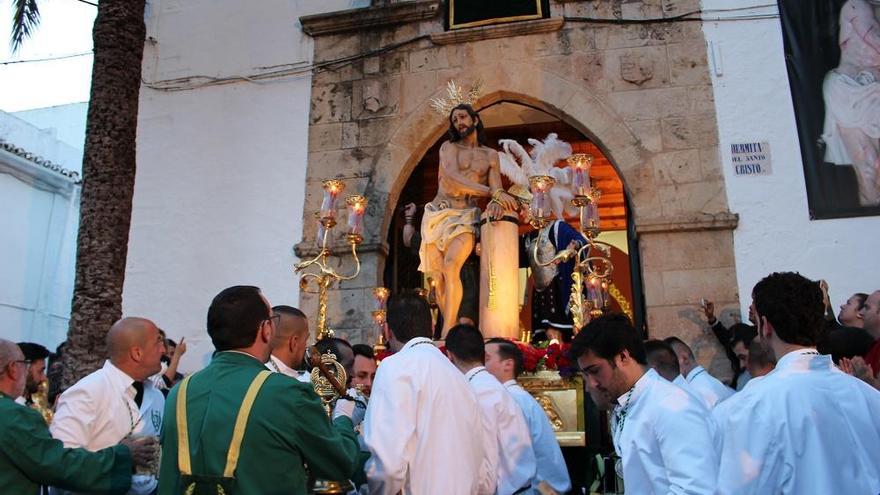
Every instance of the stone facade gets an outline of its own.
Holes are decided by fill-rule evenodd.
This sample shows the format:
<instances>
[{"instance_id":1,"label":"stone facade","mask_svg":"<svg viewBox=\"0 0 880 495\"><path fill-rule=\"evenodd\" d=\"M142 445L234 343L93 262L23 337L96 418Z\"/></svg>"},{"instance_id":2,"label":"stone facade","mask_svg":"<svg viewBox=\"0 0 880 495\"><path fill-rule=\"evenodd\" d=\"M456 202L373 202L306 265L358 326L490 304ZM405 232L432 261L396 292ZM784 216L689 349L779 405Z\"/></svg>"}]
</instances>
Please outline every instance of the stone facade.
<instances>
[{"instance_id":1,"label":"stone facade","mask_svg":"<svg viewBox=\"0 0 880 495\"><path fill-rule=\"evenodd\" d=\"M702 296L715 301L725 317L738 309L732 233L738 218L729 212L720 164L715 108L703 33L699 22L674 22L620 25L585 22L584 18L641 19L669 17L700 8L698 0L657 0L600 2L551 0L551 19L444 32L441 4L437 1L393 2L362 9L302 18L304 31L314 35L316 71L312 80L308 173L303 242L296 249L302 257L315 252L313 212L320 208L322 178L343 178L350 192L361 192L369 198L364 241L360 251L364 266L359 278L343 284L330 295L330 319L336 331L356 341L372 341L370 326L371 288L380 284L386 251L385 241L394 207L406 180L428 148L445 133L447 123L427 106L431 97L444 96L446 82L452 79L466 87L479 78L484 86L477 108L503 100L529 105L550 113L584 133L600 147L619 172L627 192L639 241L649 333L654 339L676 334L692 344L699 360L720 375L730 374L726 359L702 322L698 302ZM317 298L302 294L303 309L314 312Z\"/></svg>"}]
</instances>

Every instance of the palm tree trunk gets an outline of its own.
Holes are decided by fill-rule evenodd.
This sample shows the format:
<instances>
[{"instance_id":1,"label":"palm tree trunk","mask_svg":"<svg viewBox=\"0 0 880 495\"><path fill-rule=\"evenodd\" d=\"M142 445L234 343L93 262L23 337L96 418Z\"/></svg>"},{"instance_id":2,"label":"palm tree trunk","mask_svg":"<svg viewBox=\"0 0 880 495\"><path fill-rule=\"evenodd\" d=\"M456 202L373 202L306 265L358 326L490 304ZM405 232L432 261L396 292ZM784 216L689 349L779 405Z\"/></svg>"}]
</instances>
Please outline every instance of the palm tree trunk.
<instances>
[{"instance_id":1,"label":"palm tree trunk","mask_svg":"<svg viewBox=\"0 0 880 495\"><path fill-rule=\"evenodd\" d=\"M94 58L84 153L82 189L76 263L76 274L68 336L68 345L63 358L64 369L63 386L68 387L87 374L100 367L106 356L105 338L109 328L121 315L121 302L128 243L136 165L136 134L142 59L146 32L144 22L145 0L100 0L93 30Z\"/></svg>"}]
</instances>

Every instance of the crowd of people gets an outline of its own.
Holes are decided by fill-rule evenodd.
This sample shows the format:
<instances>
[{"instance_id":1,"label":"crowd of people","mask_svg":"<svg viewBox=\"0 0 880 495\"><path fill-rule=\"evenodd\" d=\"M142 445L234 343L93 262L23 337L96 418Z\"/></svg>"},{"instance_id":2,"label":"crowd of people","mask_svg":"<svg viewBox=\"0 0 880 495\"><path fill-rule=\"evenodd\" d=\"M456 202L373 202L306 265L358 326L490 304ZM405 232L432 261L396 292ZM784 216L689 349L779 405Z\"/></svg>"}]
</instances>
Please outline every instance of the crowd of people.
<instances>
[{"instance_id":1,"label":"crowd of people","mask_svg":"<svg viewBox=\"0 0 880 495\"><path fill-rule=\"evenodd\" d=\"M372 348L331 336L314 344L320 353L332 353L346 371L348 392L327 409L311 383L316 377L306 356L310 333L306 314L290 305L272 306L255 286L234 286L216 295L207 312L207 331L216 350L209 366L184 378L177 369L187 343L176 345L149 319L129 317L117 321L107 332L107 362L56 397L52 416L38 413L48 394L44 372L55 356L40 344L0 341L0 485L5 493L120 493L174 495L184 493L303 493L320 480L342 482L352 493L477 494L566 493L574 487L553 429L541 405L516 382L523 369L523 354L514 341L484 338L477 327L464 322L449 328L443 350L435 344L430 308L425 298L404 292L389 299L385 334L391 354L378 365ZM880 425L880 393L873 370L880 368L880 292L854 295L829 319L827 287L793 273L774 273L754 286L750 322L726 328L716 319L712 301L702 301L708 324L730 358L734 378L725 385L699 364L689 343L676 337L643 341L627 316L611 313L593 320L574 337L570 348L593 404L609 413L615 473L629 493L751 494L880 493Z\"/></svg>"}]
</instances>

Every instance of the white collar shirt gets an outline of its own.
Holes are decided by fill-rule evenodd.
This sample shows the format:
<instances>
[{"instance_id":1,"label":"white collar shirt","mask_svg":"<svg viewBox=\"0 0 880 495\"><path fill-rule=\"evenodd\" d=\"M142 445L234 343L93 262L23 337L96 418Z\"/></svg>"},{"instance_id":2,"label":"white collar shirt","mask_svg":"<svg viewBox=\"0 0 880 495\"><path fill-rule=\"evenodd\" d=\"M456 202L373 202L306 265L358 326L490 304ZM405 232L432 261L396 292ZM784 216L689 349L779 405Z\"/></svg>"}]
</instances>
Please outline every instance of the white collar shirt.
<instances>
[{"instance_id":1,"label":"white collar shirt","mask_svg":"<svg viewBox=\"0 0 880 495\"><path fill-rule=\"evenodd\" d=\"M149 380L145 380L143 398L140 408L135 402L134 380L108 360L103 367L88 375L69 388L59 397L54 418L50 426L50 432L54 438L62 441L66 447L80 447L90 451L97 451L117 444L126 436L135 435L158 436L161 431L165 400L164 396ZM151 493L157 485L156 478L148 475L134 475L130 494L142 494Z\"/></svg>"},{"instance_id":2,"label":"white collar shirt","mask_svg":"<svg viewBox=\"0 0 880 495\"><path fill-rule=\"evenodd\" d=\"M270 355L270 359L266 364L266 366L269 370L277 372L296 379L301 382L310 384L311 380L310 374L304 371L298 371L288 366L274 355Z\"/></svg>"},{"instance_id":3,"label":"white collar shirt","mask_svg":"<svg viewBox=\"0 0 880 495\"><path fill-rule=\"evenodd\" d=\"M685 378L695 392L701 396L710 410L718 404L732 395L734 390L728 387L707 372L703 367L698 365L689 372Z\"/></svg>"},{"instance_id":4,"label":"white collar shirt","mask_svg":"<svg viewBox=\"0 0 880 495\"><path fill-rule=\"evenodd\" d=\"M642 494L713 494L717 475L716 428L706 407L691 395L664 379L651 368L634 385L632 389L620 397L612 415L612 433L616 451L621 458L622 474L627 493Z\"/></svg>"},{"instance_id":5,"label":"white collar shirt","mask_svg":"<svg viewBox=\"0 0 880 495\"><path fill-rule=\"evenodd\" d=\"M503 384L519 406L529 429L533 449L536 463L536 475L531 484L532 489L537 489L538 485L543 481L558 493L566 493L571 489L571 483L566 464L553 428L544 410L536 400L514 380L508 380Z\"/></svg>"},{"instance_id":6,"label":"white collar shirt","mask_svg":"<svg viewBox=\"0 0 880 495\"><path fill-rule=\"evenodd\" d=\"M363 426L364 441L371 455L365 467L370 494L420 494L441 493L455 495L472 495L479 492L480 477L485 460L479 406L464 377L428 338L413 338L400 351L384 359L377 370Z\"/></svg>"},{"instance_id":7,"label":"white collar shirt","mask_svg":"<svg viewBox=\"0 0 880 495\"><path fill-rule=\"evenodd\" d=\"M813 493L880 494L880 392L864 382L842 372L833 365L830 356L820 355L813 349L800 349L786 354L779 359L775 369L760 380L753 378L738 396L736 405L723 413L719 427L723 434L718 485L718 494L766 494L789 495Z\"/></svg>"},{"instance_id":8,"label":"white collar shirt","mask_svg":"<svg viewBox=\"0 0 880 495\"><path fill-rule=\"evenodd\" d=\"M680 374L672 381L672 383L696 398L709 409L713 409L710 403L705 396L699 394L687 380Z\"/></svg>"},{"instance_id":9,"label":"white collar shirt","mask_svg":"<svg viewBox=\"0 0 880 495\"><path fill-rule=\"evenodd\" d=\"M531 435L521 409L506 388L483 366L478 366L466 372L465 377L474 392L490 430L490 438L494 436L498 448L497 479L496 493L500 495L509 495L531 485L536 473L536 463L531 441Z\"/></svg>"}]
</instances>

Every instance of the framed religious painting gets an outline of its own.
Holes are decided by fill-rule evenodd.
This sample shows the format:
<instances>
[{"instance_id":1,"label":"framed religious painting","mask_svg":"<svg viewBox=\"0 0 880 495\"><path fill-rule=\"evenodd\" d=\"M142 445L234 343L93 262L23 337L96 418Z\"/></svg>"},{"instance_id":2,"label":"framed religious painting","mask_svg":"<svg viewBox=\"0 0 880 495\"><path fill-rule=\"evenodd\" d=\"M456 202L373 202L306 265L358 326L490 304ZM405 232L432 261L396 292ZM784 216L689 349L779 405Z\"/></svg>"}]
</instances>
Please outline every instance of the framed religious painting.
<instances>
[{"instance_id":1,"label":"framed religious painting","mask_svg":"<svg viewBox=\"0 0 880 495\"><path fill-rule=\"evenodd\" d=\"M811 219L880 215L880 0L779 0L786 60L802 155Z\"/></svg>"},{"instance_id":2,"label":"framed religious painting","mask_svg":"<svg viewBox=\"0 0 880 495\"><path fill-rule=\"evenodd\" d=\"M540 19L549 17L549 0L506 0L502 1L488 0L448 0L447 17L447 28L451 30L511 22Z\"/></svg>"}]
</instances>

